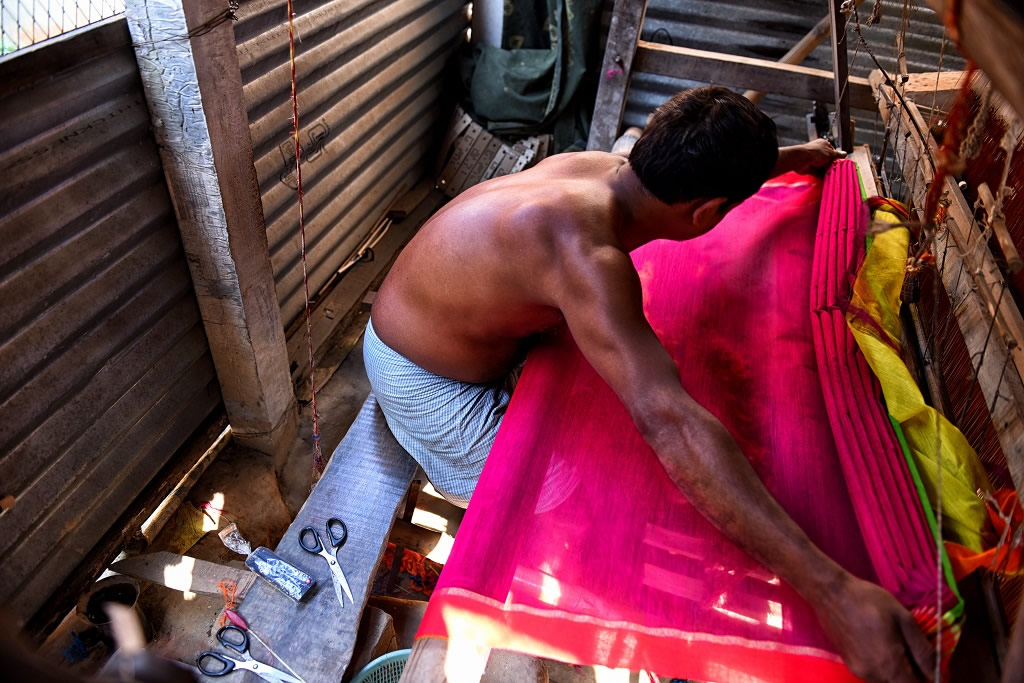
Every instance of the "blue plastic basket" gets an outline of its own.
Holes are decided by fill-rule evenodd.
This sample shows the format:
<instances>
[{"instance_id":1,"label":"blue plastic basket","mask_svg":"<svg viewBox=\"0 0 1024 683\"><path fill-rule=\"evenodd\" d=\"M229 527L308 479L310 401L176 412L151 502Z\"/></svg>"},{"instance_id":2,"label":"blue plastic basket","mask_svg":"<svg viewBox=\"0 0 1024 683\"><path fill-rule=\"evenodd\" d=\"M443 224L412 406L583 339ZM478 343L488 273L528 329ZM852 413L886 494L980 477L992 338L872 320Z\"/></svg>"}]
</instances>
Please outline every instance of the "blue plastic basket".
<instances>
[{"instance_id":1,"label":"blue plastic basket","mask_svg":"<svg viewBox=\"0 0 1024 683\"><path fill-rule=\"evenodd\" d=\"M352 679L351 683L398 683L404 669L410 653L411 649L404 649L388 653L372 661L365 667Z\"/></svg>"}]
</instances>

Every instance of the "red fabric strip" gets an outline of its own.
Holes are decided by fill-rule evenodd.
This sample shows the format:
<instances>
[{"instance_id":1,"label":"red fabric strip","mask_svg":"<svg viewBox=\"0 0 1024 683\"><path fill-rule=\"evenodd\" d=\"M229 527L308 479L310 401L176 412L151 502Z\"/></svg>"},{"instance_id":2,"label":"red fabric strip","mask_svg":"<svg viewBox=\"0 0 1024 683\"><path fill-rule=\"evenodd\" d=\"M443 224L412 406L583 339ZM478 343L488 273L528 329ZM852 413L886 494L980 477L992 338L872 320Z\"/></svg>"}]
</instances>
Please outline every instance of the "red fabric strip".
<instances>
[{"instance_id":1,"label":"red fabric strip","mask_svg":"<svg viewBox=\"0 0 1024 683\"><path fill-rule=\"evenodd\" d=\"M855 164L845 161L834 164L826 177L819 220L811 296L811 310L820 377L839 456L854 509L861 526L869 554L881 583L926 623L933 624L937 599L934 581L938 552L907 464L887 416L879 388L846 323L844 314L852 293L852 284L862 256L867 214L860 197ZM944 587L942 602L945 609L957 601L949 587Z\"/></svg>"}]
</instances>

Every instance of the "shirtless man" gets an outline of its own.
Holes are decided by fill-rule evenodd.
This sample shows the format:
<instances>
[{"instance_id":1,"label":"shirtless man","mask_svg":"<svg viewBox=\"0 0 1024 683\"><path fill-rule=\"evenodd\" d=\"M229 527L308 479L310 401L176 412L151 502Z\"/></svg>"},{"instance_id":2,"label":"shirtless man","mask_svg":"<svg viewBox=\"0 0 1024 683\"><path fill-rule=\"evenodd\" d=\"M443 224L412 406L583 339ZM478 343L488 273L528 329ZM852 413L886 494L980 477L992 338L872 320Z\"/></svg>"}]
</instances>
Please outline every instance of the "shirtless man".
<instances>
[{"instance_id":1,"label":"shirtless man","mask_svg":"<svg viewBox=\"0 0 1024 683\"><path fill-rule=\"evenodd\" d=\"M824 141L779 150L773 122L743 98L721 87L684 91L659 108L627 158L597 151L556 155L523 172L482 183L462 193L427 222L400 255L378 293L364 343L367 372L376 397L397 439L421 463L435 487L454 503L467 504L510 396L506 380L536 335L566 324L581 352L622 401L639 430L683 495L735 544L790 583L812 606L853 673L877 681L916 681L914 670L931 671L933 650L909 613L885 590L851 576L817 548L767 491L727 430L682 389L677 368L643 316L640 281L628 253L653 239L692 239L712 229L732 207L754 193L767 178L789 170L806 171L827 166L838 154Z\"/></svg>"}]
</instances>

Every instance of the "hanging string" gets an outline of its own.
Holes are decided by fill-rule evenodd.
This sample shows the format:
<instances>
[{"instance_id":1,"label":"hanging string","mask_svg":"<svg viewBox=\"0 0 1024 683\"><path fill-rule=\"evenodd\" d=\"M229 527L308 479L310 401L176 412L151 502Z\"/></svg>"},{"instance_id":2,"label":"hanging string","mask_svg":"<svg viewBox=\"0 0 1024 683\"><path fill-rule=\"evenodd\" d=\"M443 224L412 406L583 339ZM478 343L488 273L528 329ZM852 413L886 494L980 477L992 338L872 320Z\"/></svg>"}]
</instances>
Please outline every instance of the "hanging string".
<instances>
[{"instance_id":1,"label":"hanging string","mask_svg":"<svg viewBox=\"0 0 1024 683\"><path fill-rule=\"evenodd\" d=\"M936 80L932 95L931 110L929 125L933 124L937 116L936 110L938 93L941 75L943 68L943 63L947 41L948 29L943 23L943 31L942 40L940 45L940 49L938 65L936 73Z\"/></svg>"},{"instance_id":2,"label":"hanging string","mask_svg":"<svg viewBox=\"0 0 1024 683\"><path fill-rule=\"evenodd\" d=\"M320 441L320 435L316 397L314 353L311 329L311 313L306 255L306 241L305 237L301 164L300 126L297 97L297 88L294 23L294 11L293 0L287 0L290 72L291 78L291 96L298 211L299 215L300 245L305 304L306 333L308 346L309 370L309 379L311 394L313 458L312 469L312 486L316 485L325 468Z\"/></svg>"}]
</instances>

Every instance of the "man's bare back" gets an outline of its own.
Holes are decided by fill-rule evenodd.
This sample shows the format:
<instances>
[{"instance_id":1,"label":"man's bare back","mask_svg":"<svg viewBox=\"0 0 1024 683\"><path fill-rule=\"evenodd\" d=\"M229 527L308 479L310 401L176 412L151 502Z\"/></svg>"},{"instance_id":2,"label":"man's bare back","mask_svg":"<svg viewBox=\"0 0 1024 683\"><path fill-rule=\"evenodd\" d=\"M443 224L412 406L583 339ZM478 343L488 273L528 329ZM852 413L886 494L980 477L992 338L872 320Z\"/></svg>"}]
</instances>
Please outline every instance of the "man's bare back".
<instances>
[{"instance_id":1,"label":"man's bare back","mask_svg":"<svg viewBox=\"0 0 1024 683\"><path fill-rule=\"evenodd\" d=\"M505 376L521 359L524 347L536 335L565 323L555 292L565 259L577 259L598 246L627 251L620 237L629 190L619 172L628 166L625 157L599 152L556 155L521 173L489 181L464 192L430 219L401 253L374 302L374 326L383 341L428 371L461 381L486 382Z\"/></svg>"}]
</instances>

